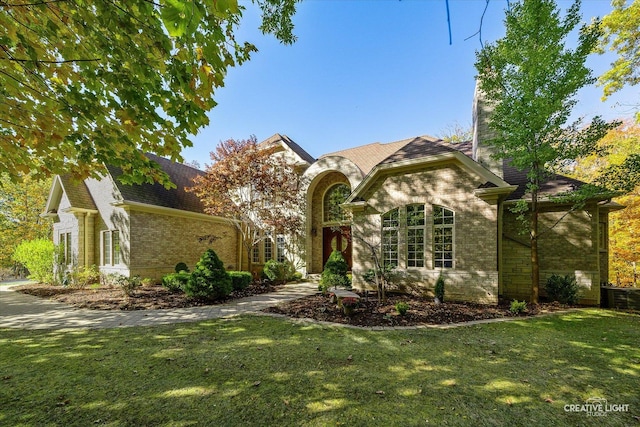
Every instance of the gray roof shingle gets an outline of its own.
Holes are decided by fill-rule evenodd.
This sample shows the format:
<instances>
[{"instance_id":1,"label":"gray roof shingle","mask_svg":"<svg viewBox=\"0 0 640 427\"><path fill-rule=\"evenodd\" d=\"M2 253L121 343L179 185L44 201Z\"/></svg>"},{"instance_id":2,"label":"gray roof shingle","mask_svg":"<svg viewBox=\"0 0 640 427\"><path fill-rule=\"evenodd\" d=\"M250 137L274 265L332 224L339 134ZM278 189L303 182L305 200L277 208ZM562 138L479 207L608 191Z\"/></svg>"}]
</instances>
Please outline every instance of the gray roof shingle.
<instances>
[{"instance_id":1,"label":"gray roof shingle","mask_svg":"<svg viewBox=\"0 0 640 427\"><path fill-rule=\"evenodd\" d=\"M147 152L145 155L151 160L157 163L170 178L177 188L168 190L162 185L158 183L150 184L130 185L124 184L117 178L122 175L121 169L111 166L107 166L125 202L134 202L200 213L204 213L204 206L199 199L194 193L188 192L184 189L193 186L193 178L204 174L204 172L183 164L174 162Z\"/></svg>"}]
</instances>

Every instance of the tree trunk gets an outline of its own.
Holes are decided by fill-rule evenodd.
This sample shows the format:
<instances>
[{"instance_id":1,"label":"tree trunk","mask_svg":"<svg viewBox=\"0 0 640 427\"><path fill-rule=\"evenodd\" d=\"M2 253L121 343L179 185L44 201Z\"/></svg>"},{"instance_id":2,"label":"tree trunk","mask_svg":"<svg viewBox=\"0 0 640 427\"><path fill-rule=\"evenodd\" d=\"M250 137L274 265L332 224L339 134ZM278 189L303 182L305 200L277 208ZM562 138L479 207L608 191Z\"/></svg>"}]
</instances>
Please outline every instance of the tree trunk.
<instances>
[{"instance_id":1,"label":"tree trunk","mask_svg":"<svg viewBox=\"0 0 640 427\"><path fill-rule=\"evenodd\" d=\"M539 286L540 272L538 248L538 195L536 190L532 191L531 218L531 227L530 231L531 245L531 281L532 279L531 288L531 304L538 304L539 294Z\"/></svg>"}]
</instances>

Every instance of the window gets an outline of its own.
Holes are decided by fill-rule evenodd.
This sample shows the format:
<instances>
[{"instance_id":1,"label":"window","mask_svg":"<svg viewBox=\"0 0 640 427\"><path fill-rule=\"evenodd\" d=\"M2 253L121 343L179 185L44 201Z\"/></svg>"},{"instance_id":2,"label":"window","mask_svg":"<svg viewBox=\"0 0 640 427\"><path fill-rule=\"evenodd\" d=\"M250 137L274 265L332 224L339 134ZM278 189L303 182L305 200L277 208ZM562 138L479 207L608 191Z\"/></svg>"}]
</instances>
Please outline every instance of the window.
<instances>
[{"instance_id":1,"label":"window","mask_svg":"<svg viewBox=\"0 0 640 427\"><path fill-rule=\"evenodd\" d=\"M425 215L423 203L418 205L409 205L406 207L407 215L407 267L424 267L424 247L425 225Z\"/></svg>"},{"instance_id":2,"label":"window","mask_svg":"<svg viewBox=\"0 0 640 427\"><path fill-rule=\"evenodd\" d=\"M433 236L434 252L434 268L453 268L454 264L454 224L455 220L453 211L439 206L433 206L433 222L434 232Z\"/></svg>"},{"instance_id":3,"label":"window","mask_svg":"<svg viewBox=\"0 0 640 427\"><path fill-rule=\"evenodd\" d=\"M271 238L268 234L265 238L264 243L264 260L265 262L270 260L273 259L273 243Z\"/></svg>"},{"instance_id":4,"label":"window","mask_svg":"<svg viewBox=\"0 0 640 427\"><path fill-rule=\"evenodd\" d=\"M252 262L255 263L259 263L260 261L260 253L259 246L256 244L255 244L252 249Z\"/></svg>"},{"instance_id":5,"label":"window","mask_svg":"<svg viewBox=\"0 0 640 427\"><path fill-rule=\"evenodd\" d=\"M348 185L344 184L337 184L330 188L326 193L323 200L323 214L324 222L340 222L345 220L346 216L344 211L340 205L345 202L351 191Z\"/></svg>"},{"instance_id":6,"label":"window","mask_svg":"<svg viewBox=\"0 0 640 427\"><path fill-rule=\"evenodd\" d=\"M397 208L382 215L382 264L396 267L398 266L399 224L399 209Z\"/></svg>"},{"instance_id":7,"label":"window","mask_svg":"<svg viewBox=\"0 0 640 427\"><path fill-rule=\"evenodd\" d=\"M286 258L285 257L285 240L284 236L280 235L276 237L276 260L279 262L284 262Z\"/></svg>"},{"instance_id":8,"label":"window","mask_svg":"<svg viewBox=\"0 0 640 427\"><path fill-rule=\"evenodd\" d=\"M102 232L102 265L116 265L120 264L121 260L120 251L120 246L119 231L115 230L108 230Z\"/></svg>"},{"instance_id":9,"label":"window","mask_svg":"<svg viewBox=\"0 0 640 427\"><path fill-rule=\"evenodd\" d=\"M71 235L70 231L65 233L60 233L59 240L59 244L62 248L62 260L64 265L68 265L72 264L72 256Z\"/></svg>"}]
</instances>

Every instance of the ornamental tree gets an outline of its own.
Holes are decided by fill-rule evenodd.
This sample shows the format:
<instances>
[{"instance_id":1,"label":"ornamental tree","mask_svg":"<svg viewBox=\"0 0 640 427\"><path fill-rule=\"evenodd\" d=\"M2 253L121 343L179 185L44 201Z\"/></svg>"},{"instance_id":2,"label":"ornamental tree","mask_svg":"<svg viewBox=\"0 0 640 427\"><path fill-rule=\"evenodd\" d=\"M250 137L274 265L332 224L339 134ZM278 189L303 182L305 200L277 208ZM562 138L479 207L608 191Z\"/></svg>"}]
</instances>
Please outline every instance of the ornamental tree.
<instances>
[{"instance_id":1,"label":"ornamental tree","mask_svg":"<svg viewBox=\"0 0 640 427\"><path fill-rule=\"evenodd\" d=\"M193 191L202 201L207 213L228 219L239 231L249 262L249 271L251 271L252 249L266 238L273 238L278 234L283 234L293 238L300 234L304 225L303 216L305 202L302 176L286 158L276 153L276 147L269 147L257 143L255 135L245 140L237 140L231 139L221 142L210 155L213 163L207 166L205 174L195 179L193 187L188 190Z\"/></svg>"},{"instance_id":2,"label":"ornamental tree","mask_svg":"<svg viewBox=\"0 0 640 427\"><path fill-rule=\"evenodd\" d=\"M585 64L586 58L594 49L601 35L599 24L584 25L580 28L576 49L567 48L567 39L580 22L580 1L576 0L562 18L553 0L526 0L513 3L505 18L506 37L484 47L477 55L476 65L480 86L487 100L495 106L488 123L497 136L484 142L495 149L496 158L509 159L514 167L527 171L526 198L520 201L516 209L524 219L531 242L532 288L531 301L537 304L539 295L538 220L540 212L540 186L561 164L597 151L597 143L615 124L606 123L597 116L586 128L580 120L570 123L569 118L576 101L575 96L580 89L596 81Z\"/></svg>"},{"instance_id":3,"label":"ornamental tree","mask_svg":"<svg viewBox=\"0 0 640 427\"><path fill-rule=\"evenodd\" d=\"M207 114L216 104L213 98L216 89L223 86L228 69L249 59L256 48L253 44L237 40L235 34L244 8L235 0L132 0L125 2L85 0L63 1L0 1L0 168L13 179L30 172L37 178L58 174L72 173L77 179L96 174L99 166L106 163L123 169L125 183L159 182L172 186L167 175L142 153L150 152L179 161L182 148L192 145L188 138L210 123ZM262 11L262 32L273 34L284 43L293 43L292 18L297 0L252 0Z\"/></svg>"}]
</instances>

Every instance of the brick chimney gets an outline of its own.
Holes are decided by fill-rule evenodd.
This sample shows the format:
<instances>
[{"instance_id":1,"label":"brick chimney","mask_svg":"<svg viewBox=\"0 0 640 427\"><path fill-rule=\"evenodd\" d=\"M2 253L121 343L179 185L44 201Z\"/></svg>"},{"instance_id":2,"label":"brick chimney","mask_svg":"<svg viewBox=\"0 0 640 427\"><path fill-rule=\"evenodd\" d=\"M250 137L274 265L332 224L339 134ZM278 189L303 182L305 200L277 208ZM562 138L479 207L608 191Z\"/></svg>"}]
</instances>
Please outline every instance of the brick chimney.
<instances>
[{"instance_id":1,"label":"brick chimney","mask_svg":"<svg viewBox=\"0 0 640 427\"><path fill-rule=\"evenodd\" d=\"M478 80L477 79L474 93L472 117L473 129L472 156L473 160L479 163L501 178L504 178L503 174L502 159L497 160L491 157L495 149L482 142L492 138L496 134L489 127L489 118L494 108L485 97L484 92L480 89Z\"/></svg>"}]
</instances>

